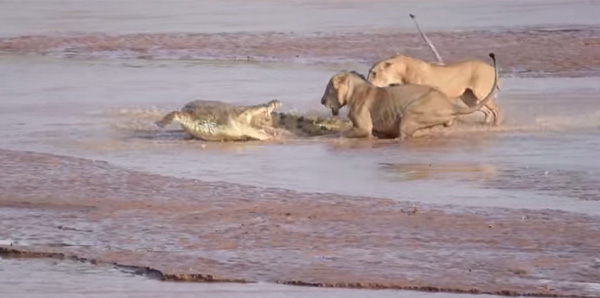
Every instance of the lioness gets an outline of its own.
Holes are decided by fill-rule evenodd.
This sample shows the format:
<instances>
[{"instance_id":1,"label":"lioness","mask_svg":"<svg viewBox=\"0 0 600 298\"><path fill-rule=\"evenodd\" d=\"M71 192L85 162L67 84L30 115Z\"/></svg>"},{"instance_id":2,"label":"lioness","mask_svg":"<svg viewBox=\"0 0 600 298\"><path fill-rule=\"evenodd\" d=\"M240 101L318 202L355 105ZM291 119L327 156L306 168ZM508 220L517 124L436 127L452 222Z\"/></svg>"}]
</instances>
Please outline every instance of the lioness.
<instances>
[{"instance_id":1,"label":"lioness","mask_svg":"<svg viewBox=\"0 0 600 298\"><path fill-rule=\"evenodd\" d=\"M459 115L469 114L477 111L493 98L498 76L497 72L495 55L490 53L494 66L495 74L493 84L489 88L487 96L473 107L461 107L451 102L444 93L433 87L425 85L408 84L383 87L378 87L371 84L361 75L353 71L349 72L343 71L332 76L327 85L321 103L332 111L333 116L338 115L340 109L347 105L349 109L348 116L354 127L344 132L344 136L351 138L368 138L373 136L405 139L412 136L415 131L439 125L448 125Z\"/></svg>"},{"instance_id":2,"label":"lioness","mask_svg":"<svg viewBox=\"0 0 600 298\"><path fill-rule=\"evenodd\" d=\"M442 65L437 65L418 59L399 54L395 54L389 58L377 62L370 69L367 77L368 81L377 86L382 87L394 84L417 84L435 87L448 96L451 101L455 102L461 98L469 106L473 106L485 98L489 89L494 85L494 68L482 61L473 59ZM490 117L494 116L494 124L498 125L502 122L501 111L492 98L485 106L490 110L484 110L486 123L492 122Z\"/></svg>"}]
</instances>

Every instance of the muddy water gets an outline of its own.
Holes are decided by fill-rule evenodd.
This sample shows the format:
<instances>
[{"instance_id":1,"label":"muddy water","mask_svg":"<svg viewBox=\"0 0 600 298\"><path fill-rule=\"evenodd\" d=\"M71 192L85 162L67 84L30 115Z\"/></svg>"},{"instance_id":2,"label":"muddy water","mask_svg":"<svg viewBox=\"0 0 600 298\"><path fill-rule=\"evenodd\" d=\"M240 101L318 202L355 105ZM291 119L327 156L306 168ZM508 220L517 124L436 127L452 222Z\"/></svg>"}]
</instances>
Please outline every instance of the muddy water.
<instances>
[{"instance_id":1,"label":"muddy water","mask_svg":"<svg viewBox=\"0 0 600 298\"><path fill-rule=\"evenodd\" d=\"M234 103L259 103L272 98L283 100L282 110L327 113L320 105L319 98L334 65L316 66L259 65L248 63L224 63L112 61L68 61L50 58L6 57L2 59L2 118L0 123L3 127L0 144L3 148L47 152L107 161L134 169L207 181L226 181L258 186L276 187L313 192L328 192L434 203L557 209L599 214L597 179L600 165L595 156L599 145L600 105L597 78L558 78L536 79L506 78L500 101L506 109L507 124L499 129L461 129L438 138L425 138L410 144L391 142L360 142L336 138L321 140L289 140L271 144L211 144L183 141L176 125L171 126L165 131L158 131L153 122L166 112L179 108L188 100L201 98L221 100ZM581 184L575 189L568 188L573 183ZM368 66L356 65L364 71ZM546 185L557 185L550 190Z\"/></svg>"},{"instance_id":2,"label":"muddy water","mask_svg":"<svg viewBox=\"0 0 600 298\"><path fill-rule=\"evenodd\" d=\"M170 1L133 1L99 0L90 2L54 0L46 1L27 1L9 0L0 3L0 20L7 25L0 26L0 36L31 34L52 34L66 32L95 32L118 33L163 32L200 32L211 33L234 32L286 32L290 31L308 33L334 31L351 31L355 32L396 30L413 31L414 27L407 14L413 13L427 21L425 28L436 30L452 30L469 28L544 25L562 26L569 25L600 25L597 15L600 5L595 1L537 0L488 0L484 2L468 0L398 1L383 0L371 1L329 1L303 0L285 1L265 0L248 2L240 0L221 2L184 0L173 6Z\"/></svg>"},{"instance_id":3,"label":"muddy water","mask_svg":"<svg viewBox=\"0 0 600 298\"><path fill-rule=\"evenodd\" d=\"M430 294L415 292L401 292L385 290L372 291L368 290L322 289L267 284L263 283L242 285L234 284L205 284L183 283L166 283L131 274L125 273L107 266L95 266L66 261L39 261L4 259L0 258L0 287L5 297L17 298L56 297L109 297L117 298L124 297L171 297L175 296L183 298L194 297L205 297L216 298L220 297L269 298L290 297L294 298L309 297L418 297L447 298L462 297L462 295L442 293L436 294ZM42 284L44 291L39 291ZM482 297L495 297L485 295Z\"/></svg>"},{"instance_id":4,"label":"muddy water","mask_svg":"<svg viewBox=\"0 0 600 298\"><path fill-rule=\"evenodd\" d=\"M356 1L265 1L241 2L182 1L178 3L106 0L83 3L76 1L0 1L0 242L24 250L68 253L103 262L148 266L176 274L203 273L271 284L235 285L166 284L114 271L109 267L36 260L0 260L0 288L22 298L49 291L107 297L122 295L125 288L161 294L256 297L351 296L422 295L402 292L324 290L273 286L277 282L328 286L456 291L477 293L598 296L600 185L600 162L596 156L600 143L600 101L597 75L600 71L597 2L593 1ZM461 125L411 142L346 140L341 138L285 139L265 143L221 144L182 140L181 129L174 124L159 132L152 121L194 99L220 100L238 104L254 104L277 98L284 103L280 110L325 115L319 100L329 76L341 69L354 69L366 74L370 62L396 51L427 58L428 53L415 34L411 20L398 16L416 12L427 29L438 31L461 29L465 32L431 32L446 60L481 57L494 50L501 59L503 85L499 100L508 120L500 129ZM478 113L464 121L481 119ZM470 31L493 27L495 31Z\"/></svg>"}]
</instances>

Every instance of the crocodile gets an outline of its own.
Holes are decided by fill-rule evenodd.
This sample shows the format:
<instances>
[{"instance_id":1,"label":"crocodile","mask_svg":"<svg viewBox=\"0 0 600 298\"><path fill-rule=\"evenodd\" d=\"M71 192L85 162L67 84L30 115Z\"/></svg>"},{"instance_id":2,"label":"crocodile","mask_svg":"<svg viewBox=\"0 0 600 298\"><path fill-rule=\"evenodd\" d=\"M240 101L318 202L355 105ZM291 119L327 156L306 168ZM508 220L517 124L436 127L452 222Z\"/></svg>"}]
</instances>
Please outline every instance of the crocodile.
<instances>
[{"instance_id":1,"label":"crocodile","mask_svg":"<svg viewBox=\"0 0 600 298\"><path fill-rule=\"evenodd\" d=\"M272 121L272 112L282 104L279 100L272 100L266 103L262 104L246 106L240 106L218 101L202 100L196 100L188 103L179 111L173 111L164 116L161 120L155 122L156 125L162 128L173 122L179 123L187 134L199 139L206 141L241 141L258 140L263 141L271 139L273 136L267 131Z\"/></svg>"},{"instance_id":2,"label":"crocodile","mask_svg":"<svg viewBox=\"0 0 600 298\"><path fill-rule=\"evenodd\" d=\"M161 120L155 122L161 129L173 122L179 123L187 134L192 137L207 141L227 141L266 140L271 139L281 131L288 132L295 137L309 137L338 134L342 131L349 129L352 125L350 121L335 117L306 116L292 113L277 112L273 111L281 105L280 100L272 100L263 104L247 106L240 106L218 101L196 100L188 103L179 111L173 111L164 116Z\"/></svg>"},{"instance_id":3,"label":"crocodile","mask_svg":"<svg viewBox=\"0 0 600 298\"><path fill-rule=\"evenodd\" d=\"M337 117L332 117L310 116L279 112L272 112L272 126L279 129L283 129L298 137L309 137L329 135L333 135L338 134L352 127L351 121Z\"/></svg>"}]
</instances>

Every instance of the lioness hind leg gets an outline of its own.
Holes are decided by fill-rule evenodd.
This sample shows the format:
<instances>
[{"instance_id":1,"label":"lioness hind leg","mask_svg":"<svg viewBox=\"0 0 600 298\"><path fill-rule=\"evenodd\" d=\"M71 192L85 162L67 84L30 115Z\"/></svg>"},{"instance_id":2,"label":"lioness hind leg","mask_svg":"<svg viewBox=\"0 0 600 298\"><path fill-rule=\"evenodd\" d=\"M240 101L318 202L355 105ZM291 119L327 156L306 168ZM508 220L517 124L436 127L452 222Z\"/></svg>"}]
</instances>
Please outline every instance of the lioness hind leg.
<instances>
[{"instance_id":1,"label":"lioness hind leg","mask_svg":"<svg viewBox=\"0 0 600 298\"><path fill-rule=\"evenodd\" d=\"M495 113L493 110L486 106L484 106L480 111L484 113L484 123L487 124L491 123L493 118L495 118Z\"/></svg>"},{"instance_id":2,"label":"lioness hind leg","mask_svg":"<svg viewBox=\"0 0 600 298\"><path fill-rule=\"evenodd\" d=\"M489 101L487 105L483 107L481 111L485 113L485 123L492 123L492 121L494 125L500 125L503 119L502 120L502 115L501 110L497 104L492 100Z\"/></svg>"},{"instance_id":3,"label":"lioness hind leg","mask_svg":"<svg viewBox=\"0 0 600 298\"><path fill-rule=\"evenodd\" d=\"M494 107L493 105L492 109L491 109L494 115L494 125L498 126L499 125L503 122L503 114L499 106L494 102L493 103Z\"/></svg>"},{"instance_id":4,"label":"lioness hind leg","mask_svg":"<svg viewBox=\"0 0 600 298\"><path fill-rule=\"evenodd\" d=\"M496 102L495 98L491 98L484 107L480 110L485 114L484 123L488 124L493 122L494 125L498 125L502 122L502 117L500 109ZM467 93L471 93L475 97L478 102L484 99L488 95L481 92L477 92L473 91L471 92L465 92L464 97ZM471 89L466 89L469 90Z\"/></svg>"}]
</instances>

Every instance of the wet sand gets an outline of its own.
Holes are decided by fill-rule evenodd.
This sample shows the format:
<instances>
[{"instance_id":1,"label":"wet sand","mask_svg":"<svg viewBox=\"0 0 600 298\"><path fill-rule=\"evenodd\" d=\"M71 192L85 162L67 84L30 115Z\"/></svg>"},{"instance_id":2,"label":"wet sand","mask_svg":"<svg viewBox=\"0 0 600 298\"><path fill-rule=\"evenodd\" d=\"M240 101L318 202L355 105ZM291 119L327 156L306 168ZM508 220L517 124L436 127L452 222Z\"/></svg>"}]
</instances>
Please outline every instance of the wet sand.
<instances>
[{"instance_id":1,"label":"wet sand","mask_svg":"<svg viewBox=\"0 0 600 298\"><path fill-rule=\"evenodd\" d=\"M457 297L444 292L565 297L600 297L600 162L597 157L600 144L600 107L598 77L600 70L600 6L594 1L362 1L227 1L182 1L177 5L164 1L8 1L0 2L0 202L0 290L21 298L39 295L116 297L133 288L147 296L274 297L388 297ZM212 99L238 104L256 104L276 97L284 102L281 110L320 115L327 113L318 101L330 76L341 69L355 69L364 74L375 60L400 52L432 61L407 15L414 12L446 61L469 58L486 59L491 50L499 56L503 83L499 101L508 121L498 129L464 124L409 142L347 140L335 137L280 140L266 143L218 144L184 140L177 126L159 132L152 121L192 99ZM233 281L250 283L158 283L157 276L167 280ZM389 289L379 291L318 288L314 287Z\"/></svg>"},{"instance_id":2,"label":"wet sand","mask_svg":"<svg viewBox=\"0 0 600 298\"><path fill-rule=\"evenodd\" d=\"M597 294L594 284L598 281L600 222L597 217L547 210L539 211L499 208L485 209L409 203L375 198L349 198L333 194L309 194L271 188L257 188L227 183L207 183L193 180L172 178L121 169L105 163L43 154L1 150L0 169L11 176L2 180L4 194L0 200L3 230L0 237L14 243L12 248L46 252L61 252L99 261L151 267L166 273L181 274L207 274L223 279L346 287L438 290L464 292L591 296Z\"/></svg>"},{"instance_id":3,"label":"wet sand","mask_svg":"<svg viewBox=\"0 0 600 298\"><path fill-rule=\"evenodd\" d=\"M62 37L46 36L30 36L0 39L0 50L9 53L29 53L69 57L113 57L151 59L192 60L204 59L213 60L271 61L294 63L358 63L371 65L377 60L389 57L392 53L400 53L430 61L434 60L428 49L417 34L409 33L359 33L303 35L272 33L261 34L234 33L230 34L144 34L122 35L82 35ZM600 26L569 29L554 29L544 27L495 31L440 32L427 33L446 62L474 58L488 61L487 54L492 51L497 54L503 74L526 76L587 76L600 74ZM360 72L367 73L368 67Z\"/></svg>"}]
</instances>

